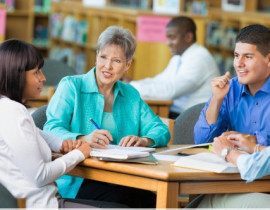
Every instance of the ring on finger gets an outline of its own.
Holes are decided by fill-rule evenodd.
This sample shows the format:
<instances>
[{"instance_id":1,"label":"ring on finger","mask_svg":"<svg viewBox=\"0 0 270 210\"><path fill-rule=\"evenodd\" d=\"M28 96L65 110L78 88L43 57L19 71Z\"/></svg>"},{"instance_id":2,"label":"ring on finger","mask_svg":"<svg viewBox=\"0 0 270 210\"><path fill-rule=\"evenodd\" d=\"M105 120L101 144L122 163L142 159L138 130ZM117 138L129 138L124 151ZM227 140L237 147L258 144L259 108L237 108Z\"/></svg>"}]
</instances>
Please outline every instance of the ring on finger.
<instances>
[{"instance_id":1,"label":"ring on finger","mask_svg":"<svg viewBox=\"0 0 270 210\"><path fill-rule=\"evenodd\" d=\"M96 144L97 143L98 145L100 141L101 140L97 138Z\"/></svg>"}]
</instances>

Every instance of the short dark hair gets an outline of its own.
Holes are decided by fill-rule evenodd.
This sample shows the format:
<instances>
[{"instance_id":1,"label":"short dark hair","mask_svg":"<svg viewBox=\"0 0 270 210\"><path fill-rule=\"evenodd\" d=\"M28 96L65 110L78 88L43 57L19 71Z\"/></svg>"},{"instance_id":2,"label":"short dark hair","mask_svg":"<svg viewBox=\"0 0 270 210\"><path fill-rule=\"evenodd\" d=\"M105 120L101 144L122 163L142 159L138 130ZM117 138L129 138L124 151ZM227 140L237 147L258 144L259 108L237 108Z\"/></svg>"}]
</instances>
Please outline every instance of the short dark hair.
<instances>
[{"instance_id":1,"label":"short dark hair","mask_svg":"<svg viewBox=\"0 0 270 210\"><path fill-rule=\"evenodd\" d=\"M262 25L256 24L253 25L250 25L245 27L241 29L236 37L236 43L239 42L251 44L256 45L257 49L262 55L266 56L270 51L270 29Z\"/></svg>"},{"instance_id":2,"label":"short dark hair","mask_svg":"<svg viewBox=\"0 0 270 210\"><path fill-rule=\"evenodd\" d=\"M22 99L23 95L25 80L25 71L27 71L38 67L39 69L43 67L44 61L42 56L38 49L37 49L32 45L20 40L14 39L9 39L0 44L0 94L3 94L9 98L18 102L22 104Z\"/></svg>"},{"instance_id":3,"label":"short dark hair","mask_svg":"<svg viewBox=\"0 0 270 210\"><path fill-rule=\"evenodd\" d=\"M179 31L181 34L185 34L190 32L192 33L194 38L194 43L197 40L196 35L196 26L195 22L191 18L184 16L180 16L172 19L170 21L167 25L166 28L173 27L177 27Z\"/></svg>"}]
</instances>

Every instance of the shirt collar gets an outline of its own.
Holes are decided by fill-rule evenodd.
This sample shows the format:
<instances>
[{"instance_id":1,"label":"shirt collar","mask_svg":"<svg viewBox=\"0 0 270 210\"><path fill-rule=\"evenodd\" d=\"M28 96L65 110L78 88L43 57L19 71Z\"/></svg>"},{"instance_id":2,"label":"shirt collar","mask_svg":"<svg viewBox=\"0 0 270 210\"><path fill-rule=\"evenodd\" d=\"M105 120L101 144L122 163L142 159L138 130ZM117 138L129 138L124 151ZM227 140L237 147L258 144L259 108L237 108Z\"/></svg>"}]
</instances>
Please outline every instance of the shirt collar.
<instances>
[{"instance_id":1,"label":"shirt collar","mask_svg":"<svg viewBox=\"0 0 270 210\"><path fill-rule=\"evenodd\" d=\"M257 90L260 91L265 92L270 94L270 75L264 84L261 88L262 89ZM244 94L248 95L246 94L250 94L250 90L249 92L247 85L245 85L239 84L243 86L243 87L241 95L243 96ZM238 81L238 78L237 79Z\"/></svg>"}]
</instances>

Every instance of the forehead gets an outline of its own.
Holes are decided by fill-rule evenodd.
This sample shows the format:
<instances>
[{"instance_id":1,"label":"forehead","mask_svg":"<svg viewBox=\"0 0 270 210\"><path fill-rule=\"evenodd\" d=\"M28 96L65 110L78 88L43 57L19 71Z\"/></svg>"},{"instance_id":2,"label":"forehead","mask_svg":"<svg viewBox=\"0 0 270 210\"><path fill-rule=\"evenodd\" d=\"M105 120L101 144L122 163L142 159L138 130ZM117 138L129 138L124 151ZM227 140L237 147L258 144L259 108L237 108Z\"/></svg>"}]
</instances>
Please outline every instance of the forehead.
<instances>
[{"instance_id":1,"label":"forehead","mask_svg":"<svg viewBox=\"0 0 270 210\"><path fill-rule=\"evenodd\" d=\"M175 36L180 35L180 33L178 27L172 27L174 26L166 28L166 35L169 36Z\"/></svg>"},{"instance_id":2,"label":"forehead","mask_svg":"<svg viewBox=\"0 0 270 210\"><path fill-rule=\"evenodd\" d=\"M255 54L260 52L257 49L256 45L252 44L245 43L239 42L237 42L235 46L235 53L242 54Z\"/></svg>"},{"instance_id":3,"label":"forehead","mask_svg":"<svg viewBox=\"0 0 270 210\"><path fill-rule=\"evenodd\" d=\"M123 50L121 46L114 44L108 44L110 45L105 45L104 47L100 49L99 53L102 54L113 54L116 58L116 56L121 57L125 56L124 50Z\"/></svg>"}]
</instances>

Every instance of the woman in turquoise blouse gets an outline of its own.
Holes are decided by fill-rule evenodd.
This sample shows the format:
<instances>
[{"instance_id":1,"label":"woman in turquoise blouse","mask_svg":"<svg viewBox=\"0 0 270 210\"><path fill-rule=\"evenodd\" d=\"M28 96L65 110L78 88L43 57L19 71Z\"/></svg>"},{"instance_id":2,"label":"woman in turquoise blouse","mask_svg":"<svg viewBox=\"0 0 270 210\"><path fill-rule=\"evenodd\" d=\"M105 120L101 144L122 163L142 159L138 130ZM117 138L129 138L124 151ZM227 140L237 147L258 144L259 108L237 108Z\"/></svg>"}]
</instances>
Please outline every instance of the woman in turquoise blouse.
<instances>
[{"instance_id":1,"label":"woman in turquoise blouse","mask_svg":"<svg viewBox=\"0 0 270 210\"><path fill-rule=\"evenodd\" d=\"M129 68L132 62L132 58L136 47L136 42L134 37L128 30L115 26L111 26L104 31L98 39L96 59L96 66L84 75L70 76L63 78L59 84L56 91L49 104L47 110L47 121L44 127L45 131L55 136L64 139L81 139L87 141L92 147L105 148L110 143L122 146L136 146L159 147L166 146L170 138L170 134L166 125L162 123L159 117L154 114L148 106L141 98L137 90L128 84L123 83L119 80ZM125 203L131 207L155 207L150 205L146 204L146 200L152 200L147 198L145 193L149 196L150 192L129 188L121 189L124 191L116 196L115 193L120 187L88 180L76 177L64 176L57 180L59 191L63 197L74 198L85 198L111 201L113 196L119 202ZM133 193L134 199L127 204L127 193ZM98 125L102 129L97 129L90 120L91 117ZM150 195L154 204L155 196Z\"/></svg>"}]
</instances>

